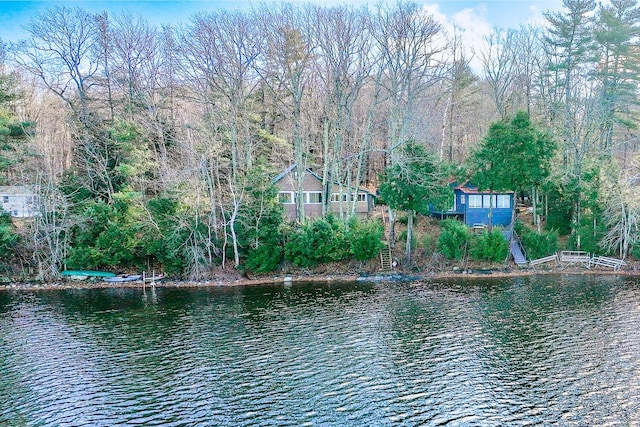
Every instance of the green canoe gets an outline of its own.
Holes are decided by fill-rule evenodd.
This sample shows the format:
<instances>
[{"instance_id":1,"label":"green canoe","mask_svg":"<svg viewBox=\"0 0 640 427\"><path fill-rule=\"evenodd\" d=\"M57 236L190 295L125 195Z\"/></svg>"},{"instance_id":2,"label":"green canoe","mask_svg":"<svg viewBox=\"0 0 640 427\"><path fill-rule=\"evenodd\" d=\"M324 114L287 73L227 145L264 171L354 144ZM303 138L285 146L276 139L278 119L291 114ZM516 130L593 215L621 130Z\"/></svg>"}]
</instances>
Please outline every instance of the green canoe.
<instances>
[{"instance_id":1,"label":"green canoe","mask_svg":"<svg viewBox=\"0 0 640 427\"><path fill-rule=\"evenodd\" d=\"M112 277L116 276L115 273L109 272L98 271L86 270L66 270L60 273L65 276L77 276L100 277Z\"/></svg>"}]
</instances>

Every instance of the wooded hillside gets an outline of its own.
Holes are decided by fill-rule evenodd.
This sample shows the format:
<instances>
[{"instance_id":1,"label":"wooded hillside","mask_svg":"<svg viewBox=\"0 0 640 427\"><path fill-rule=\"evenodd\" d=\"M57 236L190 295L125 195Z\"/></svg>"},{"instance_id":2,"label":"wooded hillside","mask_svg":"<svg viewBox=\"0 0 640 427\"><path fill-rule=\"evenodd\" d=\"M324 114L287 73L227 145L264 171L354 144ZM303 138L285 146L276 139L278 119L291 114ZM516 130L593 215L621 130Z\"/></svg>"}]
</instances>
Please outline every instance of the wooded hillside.
<instances>
[{"instance_id":1,"label":"wooded hillside","mask_svg":"<svg viewBox=\"0 0 640 427\"><path fill-rule=\"evenodd\" d=\"M640 8L635 0L613 0L607 7L590 0L565 0L565 11L546 15L547 26L499 29L486 39L485 49L474 53L482 69L472 69L470 55L457 34L450 34L417 4L406 2L380 7L261 5L248 12L226 11L194 15L186 26L152 26L141 16L97 14L57 5L34 17L27 27L30 37L17 43L2 43L0 74L0 172L5 185L34 185L38 190L41 211L13 251L42 278L55 276L65 265L79 267L137 266L149 260L179 274L195 278L206 276L213 265L240 265L267 240L282 245L281 212L271 185L273 177L293 163L311 168L327 184L338 181L347 188L364 187L375 193L384 171L403 162L402 148L408 141L421 146L437 162L467 167L467 176L472 176L475 155L493 123L511 121L520 111L558 147L548 172L529 189L546 219L549 227L571 235L575 246L598 245L626 256L639 238L638 92L640 83ZM517 152L509 163L493 167L522 168Z\"/></svg>"}]
</instances>

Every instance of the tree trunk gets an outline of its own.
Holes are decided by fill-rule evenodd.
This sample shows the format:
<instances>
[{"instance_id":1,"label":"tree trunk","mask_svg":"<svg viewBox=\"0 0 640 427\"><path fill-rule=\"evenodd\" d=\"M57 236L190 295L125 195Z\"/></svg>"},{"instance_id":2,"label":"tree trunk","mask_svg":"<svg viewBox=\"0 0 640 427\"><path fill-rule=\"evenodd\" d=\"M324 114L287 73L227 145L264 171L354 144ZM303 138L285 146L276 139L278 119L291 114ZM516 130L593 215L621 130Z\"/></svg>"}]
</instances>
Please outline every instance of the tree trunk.
<instances>
[{"instance_id":1,"label":"tree trunk","mask_svg":"<svg viewBox=\"0 0 640 427\"><path fill-rule=\"evenodd\" d=\"M407 213L408 214L407 223L407 229L406 250L405 248L407 266L410 266L412 261L412 242L413 230L415 211L409 209Z\"/></svg>"},{"instance_id":2,"label":"tree trunk","mask_svg":"<svg viewBox=\"0 0 640 427\"><path fill-rule=\"evenodd\" d=\"M394 210L389 207L388 209L389 217L389 245L391 249L395 248L395 231L396 215Z\"/></svg>"}]
</instances>

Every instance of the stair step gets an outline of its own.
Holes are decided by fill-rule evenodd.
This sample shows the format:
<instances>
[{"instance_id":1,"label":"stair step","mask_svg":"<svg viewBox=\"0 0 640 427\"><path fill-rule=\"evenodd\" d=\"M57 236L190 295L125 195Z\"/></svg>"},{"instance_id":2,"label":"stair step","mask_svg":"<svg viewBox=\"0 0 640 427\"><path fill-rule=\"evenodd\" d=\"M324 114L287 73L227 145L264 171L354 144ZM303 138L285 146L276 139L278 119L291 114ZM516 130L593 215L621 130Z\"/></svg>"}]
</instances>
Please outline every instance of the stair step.
<instances>
[{"instance_id":1,"label":"stair step","mask_svg":"<svg viewBox=\"0 0 640 427\"><path fill-rule=\"evenodd\" d=\"M381 270L386 271L392 270L392 257L391 250L387 242L386 241L383 247L380 252Z\"/></svg>"}]
</instances>

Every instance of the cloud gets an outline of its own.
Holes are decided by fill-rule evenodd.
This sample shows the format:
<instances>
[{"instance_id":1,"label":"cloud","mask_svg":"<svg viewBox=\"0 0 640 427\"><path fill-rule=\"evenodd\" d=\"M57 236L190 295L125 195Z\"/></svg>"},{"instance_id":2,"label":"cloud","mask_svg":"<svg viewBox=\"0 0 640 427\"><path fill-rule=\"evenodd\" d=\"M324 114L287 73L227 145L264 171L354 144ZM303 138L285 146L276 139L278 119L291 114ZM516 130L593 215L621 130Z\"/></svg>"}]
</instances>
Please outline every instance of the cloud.
<instances>
[{"instance_id":1,"label":"cloud","mask_svg":"<svg viewBox=\"0 0 640 427\"><path fill-rule=\"evenodd\" d=\"M439 4L427 4L422 7L426 12L431 14L443 27L451 38L455 33L460 39L466 54L467 58L473 58L470 65L478 73L481 67L477 59L477 53L483 49L484 43L484 38L493 32L493 26L489 21L487 17L488 13L485 4L480 4L471 8L467 8L457 11L450 17L442 12Z\"/></svg>"}]
</instances>

